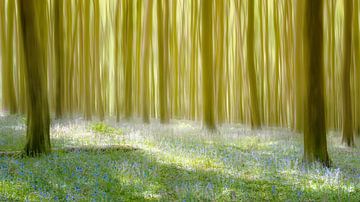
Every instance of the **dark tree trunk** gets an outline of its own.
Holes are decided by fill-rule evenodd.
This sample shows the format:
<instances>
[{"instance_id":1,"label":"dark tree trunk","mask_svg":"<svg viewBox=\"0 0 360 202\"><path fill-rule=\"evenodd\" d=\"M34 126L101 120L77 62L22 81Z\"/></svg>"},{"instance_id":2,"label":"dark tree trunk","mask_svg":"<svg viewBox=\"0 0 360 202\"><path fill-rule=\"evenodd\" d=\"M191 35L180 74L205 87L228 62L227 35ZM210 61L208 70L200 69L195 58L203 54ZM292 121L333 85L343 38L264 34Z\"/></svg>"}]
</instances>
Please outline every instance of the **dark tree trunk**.
<instances>
[{"instance_id":1,"label":"dark tree trunk","mask_svg":"<svg viewBox=\"0 0 360 202\"><path fill-rule=\"evenodd\" d=\"M350 78L350 73L352 53L351 48L352 50L351 42L352 44L352 0L345 0L344 3L345 22L344 31L344 53L342 83L342 93L343 104L342 102L343 110L343 115L342 138L342 142L349 146L349 147L354 146L353 126L352 107L351 99Z\"/></svg>"},{"instance_id":2,"label":"dark tree trunk","mask_svg":"<svg viewBox=\"0 0 360 202\"><path fill-rule=\"evenodd\" d=\"M254 10L254 1L250 0L248 6L248 15L247 46L247 55L248 75L250 91L251 115L251 124L252 128L259 128L261 127L261 123L259 107L258 100L257 90L256 77L255 67L254 48L255 43L254 42L254 37L255 33L254 26L254 19L255 15Z\"/></svg>"},{"instance_id":3,"label":"dark tree trunk","mask_svg":"<svg viewBox=\"0 0 360 202\"><path fill-rule=\"evenodd\" d=\"M36 29L43 29L40 22L39 12L44 12L45 6L40 6L45 4L46 2L42 0L20 0L20 10L22 30L26 63L25 67L26 83L28 94L27 128L27 141L25 147L26 154L30 156L35 156L42 153L47 153L51 150L49 130L50 122L47 94L46 74L45 61L44 57L45 53L41 35L41 30Z\"/></svg>"},{"instance_id":4,"label":"dark tree trunk","mask_svg":"<svg viewBox=\"0 0 360 202\"><path fill-rule=\"evenodd\" d=\"M306 103L304 139L304 161L308 163L318 161L326 166L330 166L330 162L327 150L326 132L325 121L324 98L323 73L323 0L307 0L306 11L306 39L308 51L308 63L306 66L306 74L308 80Z\"/></svg>"}]
</instances>

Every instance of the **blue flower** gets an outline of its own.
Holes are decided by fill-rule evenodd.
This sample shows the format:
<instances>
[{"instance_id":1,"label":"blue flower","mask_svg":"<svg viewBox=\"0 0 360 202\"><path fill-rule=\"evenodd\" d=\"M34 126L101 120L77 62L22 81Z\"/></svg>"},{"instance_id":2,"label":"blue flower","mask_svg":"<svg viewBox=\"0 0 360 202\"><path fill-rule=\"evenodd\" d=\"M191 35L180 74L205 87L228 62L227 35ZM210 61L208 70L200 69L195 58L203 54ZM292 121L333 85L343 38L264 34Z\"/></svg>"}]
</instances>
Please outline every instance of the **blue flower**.
<instances>
[{"instance_id":1,"label":"blue flower","mask_svg":"<svg viewBox=\"0 0 360 202\"><path fill-rule=\"evenodd\" d=\"M76 186L75 189L76 192L80 192L80 187L78 186Z\"/></svg>"},{"instance_id":2,"label":"blue flower","mask_svg":"<svg viewBox=\"0 0 360 202\"><path fill-rule=\"evenodd\" d=\"M297 192L297 197L300 198L301 198L302 194L302 192L300 191Z\"/></svg>"},{"instance_id":3,"label":"blue flower","mask_svg":"<svg viewBox=\"0 0 360 202\"><path fill-rule=\"evenodd\" d=\"M213 185L210 181L210 183L208 183L207 187L209 188L207 189L213 190Z\"/></svg>"},{"instance_id":4,"label":"blue flower","mask_svg":"<svg viewBox=\"0 0 360 202\"><path fill-rule=\"evenodd\" d=\"M272 194L275 195L276 193L276 186L274 184L272 187Z\"/></svg>"},{"instance_id":5,"label":"blue flower","mask_svg":"<svg viewBox=\"0 0 360 202\"><path fill-rule=\"evenodd\" d=\"M54 198L55 201L58 201L59 199L56 195Z\"/></svg>"},{"instance_id":6,"label":"blue flower","mask_svg":"<svg viewBox=\"0 0 360 202\"><path fill-rule=\"evenodd\" d=\"M42 197L46 197L47 195L47 193L42 191L39 192Z\"/></svg>"},{"instance_id":7,"label":"blue flower","mask_svg":"<svg viewBox=\"0 0 360 202\"><path fill-rule=\"evenodd\" d=\"M103 179L107 181L109 180L107 173L106 172L103 176Z\"/></svg>"},{"instance_id":8,"label":"blue flower","mask_svg":"<svg viewBox=\"0 0 360 202\"><path fill-rule=\"evenodd\" d=\"M84 170L82 168L77 166L76 169L77 172L82 172Z\"/></svg>"}]
</instances>

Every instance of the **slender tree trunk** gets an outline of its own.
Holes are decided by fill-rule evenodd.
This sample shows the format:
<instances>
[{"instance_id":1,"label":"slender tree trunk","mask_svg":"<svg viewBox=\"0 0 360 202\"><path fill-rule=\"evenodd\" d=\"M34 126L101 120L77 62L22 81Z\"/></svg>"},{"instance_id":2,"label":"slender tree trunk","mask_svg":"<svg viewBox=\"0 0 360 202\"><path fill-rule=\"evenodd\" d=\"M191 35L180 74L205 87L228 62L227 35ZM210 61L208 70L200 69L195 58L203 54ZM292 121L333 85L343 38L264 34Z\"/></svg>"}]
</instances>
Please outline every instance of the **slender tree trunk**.
<instances>
[{"instance_id":1,"label":"slender tree trunk","mask_svg":"<svg viewBox=\"0 0 360 202\"><path fill-rule=\"evenodd\" d=\"M16 58L18 63L17 64L18 69L17 76L17 86L18 90L17 94L18 100L18 108L20 113L25 114L26 114L27 104L26 90L27 90L25 78L25 55L24 51L23 40L20 15L15 15L16 19L16 44L17 42L16 51L17 56ZM19 13L20 8L19 3L22 3L19 1L15 1L17 4L16 9L17 7L17 13Z\"/></svg>"},{"instance_id":2,"label":"slender tree trunk","mask_svg":"<svg viewBox=\"0 0 360 202\"><path fill-rule=\"evenodd\" d=\"M1 33L0 32L1 41L2 47L1 45L2 61L2 89L3 107L7 110L9 110L10 114L15 114L17 111L17 102L15 93L14 80L13 70L15 66L14 67L13 54L13 45L14 27L15 5L15 1L8 1L7 6L7 12L6 9L6 5L5 0L0 2L0 10L2 13L0 17ZM5 22L5 15L8 16Z\"/></svg>"},{"instance_id":3,"label":"slender tree trunk","mask_svg":"<svg viewBox=\"0 0 360 202\"><path fill-rule=\"evenodd\" d=\"M252 128L257 128L261 127L261 123L259 107L258 100L257 90L256 77L255 67L254 48L255 43L254 42L254 37L255 33L254 28L254 16L255 18L254 9L254 1L249 1L248 4L248 26L247 35L248 33L247 40L247 55L248 75L250 91L251 115L251 124Z\"/></svg>"},{"instance_id":4,"label":"slender tree trunk","mask_svg":"<svg viewBox=\"0 0 360 202\"><path fill-rule=\"evenodd\" d=\"M310 163L318 161L327 166L331 165L327 150L326 132L325 121L324 98L323 75L323 1L321 0L316 1L312 0L306 0L306 41L308 56L308 63L306 67L306 71L308 80L307 88L305 122L304 141L304 161Z\"/></svg>"},{"instance_id":5,"label":"slender tree trunk","mask_svg":"<svg viewBox=\"0 0 360 202\"><path fill-rule=\"evenodd\" d=\"M124 55L125 75L125 96L124 100L125 106L125 117L126 119L130 119L132 117L133 113L133 98L132 89L133 89L132 85L133 71L132 72L133 66L133 38L134 34L133 17L134 4L134 0L127 0L129 1L124 1L122 2L126 3L124 19L123 40L123 44L124 48L123 51Z\"/></svg>"},{"instance_id":6,"label":"slender tree trunk","mask_svg":"<svg viewBox=\"0 0 360 202\"><path fill-rule=\"evenodd\" d=\"M217 60L217 65L218 79L218 86L217 103L218 121L219 125L225 121L225 89L224 91L225 85L224 75L225 67L225 52L224 43L225 25L224 27L225 21L224 9L225 7L225 1L221 0L216 1L218 21L217 24L217 48L216 52Z\"/></svg>"},{"instance_id":7,"label":"slender tree trunk","mask_svg":"<svg viewBox=\"0 0 360 202\"><path fill-rule=\"evenodd\" d=\"M168 84L167 80L168 74L167 75L168 69L168 43L167 39L168 39L166 28L167 30L167 20L168 8L167 4L169 3L165 0L164 5L165 3L165 9L163 9L162 0L158 0L157 3L158 34L159 62L158 76L159 80L158 86L159 88L159 97L160 119L161 123L169 123L168 106L167 98L168 96ZM165 20L164 17L164 12L165 14Z\"/></svg>"},{"instance_id":8,"label":"slender tree trunk","mask_svg":"<svg viewBox=\"0 0 360 202\"><path fill-rule=\"evenodd\" d=\"M64 60L64 37L63 16L64 16L63 9L64 4L63 0L55 0L54 10L55 10L54 34L55 36L54 43L55 41L55 59L56 81L56 85L55 92L56 90L55 104L55 108L56 118L61 118L63 115L63 110L64 90L63 86L64 74L64 67L65 69Z\"/></svg>"},{"instance_id":9,"label":"slender tree trunk","mask_svg":"<svg viewBox=\"0 0 360 202\"><path fill-rule=\"evenodd\" d=\"M144 32L142 43L142 59L141 63L142 75L142 97L143 103L142 101L143 107L143 121L146 123L150 123L150 113L149 109L150 101L150 84L149 80L150 62L150 50L149 50L151 46L152 26L152 14L153 10L152 8L153 4L153 0L149 0L147 1L146 2L146 8L145 6L146 12L144 18L145 18L144 23Z\"/></svg>"},{"instance_id":10,"label":"slender tree trunk","mask_svg":"<svg viewBox=\"0 0 360 202\"><path fill-rule=\"evenodd\" d=\"M342 101L343 111L343 117L342 138L342 142L349 146L354 146L353 126L352 111L351 97L350 80L350 73L352 54L352 49L351 45L352 41L352 6L353 8L352 0L345 0L344 3L345 25L344 28L344 54L342 79L342 89L343 97L342 95L343 103Z\"/></svg>"},{"instance_id":11,"label":"slender tree trunk","mask_svg":"<svg viewBox=\"0 0 360 202\"><path fill-rule=\"evenodd\" d=\"M102 81L101 73L100 52L101 54L100 45L100 33L101 29L100 22L101 18L100 11L100 7L99 0L93 0L94 22L93 31L94 35L93 40L93 57L94 65L93 63L94 73L94 82L92 82L96 85L95 88L97 88L92 90L96 92L95 95L96 107L98 115L100 120L104 120L105 116L104 103L102 91L103 82Z\"/></svg>"},{"instance_id":12,"label":"slender tree trunk","mask_svg":"<svg viewBox=\"0 0 360 202\"><path fill-rule=\"evenodd\" d=\"M83 58L84 64L83 68L84 78L83 83L84 81L84 116L86 120L91 120L92 116L92 106L93 100L91 88L92 86L92 73L91 56L90 58L91 53L90 46L91 40L90 33L91 35L90 22L91 17L90 8L90 4L86 0L82 3L84 4L83 9L84 7L83 19L82 17L83 23L83 30L84 28L83 37L83 51L82 49L83 54Z\"/></svg>"},{"instance_id":13,"label":"slender tree trunk","mask_svg":"<svg viewBox=\"0 0 360 202\"><path fill-rule=\"evenodd\" d=\"M266 120L267 125L270 125L271 119L271 98L272 90L270 86L271 74L270 76L271 71L270 69L271 65L270 60L269 41L269 37L268 34L265 34L265 46L266 66L266 72L267 78L266 76L267 96L267 101L266 105L267 109ZM265 12L264 10L265 16L265 33L269 33L269 15L268 6L269 2L266 0L265 0L264 6L265 4Z\"/></svg>"},{"instance_id":14,"label":"slender tree trunk","mask_svg":"<svg viewBox=\"0 0 360 202\"><path fill-rule=\"evenodd\" d=\"M141 66L141 40L142 18L141 13L142 15L142 0L138 0L136 4L136 71L135 76L136 80L135 84L136 84L135 90L136 92L134 98L135 96L135 102L134 102L136 110L137 115L141 114Z\"/></svg>"},{"instance_id":15,"label":"slender tree trunk","mask_svg":"<svg viewBox=\"0 0 360 202\"><path fill-rule=\"evenodd\" d=\"M115 62L114 71L114 84L115 82L114 91L114 98L115 112L116 120L119 121L120 119L120 104L121 106L120 97L120 62L119 58L120 56L119 54L120 50L119 45L120 25L121 1L117 1L116 5L115 22L115 37L114 50L115 48L114 55Z\"/></svg>"},{"instance_id":16,"label":"slender tree trunk","mask_svg":"<svg viewBox=\"0 0 360 202\"><path fill-rule=\"evenodd\" d=\"M213 130L217 127L215 125L214 108L213 106L214 102L214 87L213 62L213 41L212 34L213 30L212 19L213 1L202 0L202 58L202 68L203 102L203 117L204 123L208 129Z\"/></svg>"},{"instance_id":17,"label":"slender tree trunk","mask_svg":"<svg viewBox=\"0 0 360 202\"><path fill-rule=\"evenodd\" d=\"M178 37L177 28L177 0L173 0L175 1L172 1L172 29L171 40L172 44L171 48L172 52L172 65L174 69L173 87L173 99L172 97L173 103L173 108L172 106L173 115L175 118L179 118L180 114L180 110L179 108L180 104L179 97L180 92L179 91L179 77L180 73L179 66L178 42L177 35Z\"/></svg>"},{"instance_id":18,"label":"slender tree trunk","mask_svg":"<svg viewBox=\"0 0 360 202\"><path fill-rule=\"evenodd\" d=\"M296 78L295 87L295 104L296 108L295 113L295 130L298 132L303 132L304 124L304 94L303 83L304 85L303 68L304 70L303 63L304 58L303 55L303 28L304 14L303 10L304 2L303 0L296 0L296 8L296 26L295 35L296 39L295 44L295 80Z\"/></svg>"},{"instance_id":19,"label":"slender tree trunk","mask_svg":"<svg viewBox=\"0 0 360 202\"><path fill-rule=\"evenodd\" d=\"M46 81L44 78L46 74L45 60L44 58L45 52L42 48L44 47L41 35L37 29L42 26L43 19L41 19L41 12L45 12L46 1L42 0L20 0L20 11L24 42L24 46L26 62L25 69L28 92L27 133L27 140L25 148L26 154L32 156L42 153L46 153L50 151L50 138L49 131L50 123L47 93L47 86Z\"/></svg>"}]
</instances>

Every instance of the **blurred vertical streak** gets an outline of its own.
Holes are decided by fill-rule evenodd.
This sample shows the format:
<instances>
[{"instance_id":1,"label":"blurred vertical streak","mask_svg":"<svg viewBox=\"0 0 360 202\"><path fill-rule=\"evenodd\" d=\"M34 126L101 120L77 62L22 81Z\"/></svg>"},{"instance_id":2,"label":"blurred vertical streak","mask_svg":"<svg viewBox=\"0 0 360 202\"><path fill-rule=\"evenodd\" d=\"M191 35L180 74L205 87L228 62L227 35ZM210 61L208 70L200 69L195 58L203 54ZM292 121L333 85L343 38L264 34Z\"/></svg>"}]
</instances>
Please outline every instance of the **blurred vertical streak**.
<instances>
[{"instance_id":1,"label":"blurred vertical streak","mask_svg":"<svg viewBox=\"0 0 360 202\"><path fill-rule=\"evenodd\" d=\"M350 147L354 146L353 126L352 107L351 100L350 77L350 73L352 54L352 18L353 0L344 0L344 12L345 16L344 23L345 24L344 29L344 37L343 41L344 45L344 54L342 74L342 107L343 111L342 128L342 142L346 144L346 145Z\"/></svg>"},{"instance_id":2,"label":"blurred vertical streak","mask_svg":"<svg viewBox=\"0 0 360 202\"><path fill-rule=\"evenodd\" d=\"M251 124L252 128L256 129L261 127L261 121L258 101L258 95L256 77L255 63L254 50L255 43L254 42L255 33L254 28L254 20L255 16L254 7L254 1L249 1L248 4L248 18L247 39L247 61L248 79L250 91L251 120Z\"/></svg>"},{"instance_id":3,"label":"blurred vertical streak","mask_svg":"<svg viewBox=\"0 0 360 202\"><path fill-rule=\"evenodd\" d=\"M150 123L150 113L149 109L150 101L150 84L149 80L150 62L150 50L151 42L152 22L153 2L152 0L148 0L145 5L145 9L144 22L143 27L144 33L142 41L142 59L141 63L142 77L141 82L142 80L142 91L143 119L144 123Z\"/></svg>"},{"instance_id":4,"label":"blurred vertical streak","mask_svg":"<svg viewBox=\"0 0 360 202\"><path fill-rule=\"evenodd\" d=\"M214 90L213 53L213 39L212 35L213 29L213 1L202 0L202 45L202 74L203 96L203 120L206 127L211 130L215 130L216 128L215 124L214 109Z\"/></svg>"}]
</instances>

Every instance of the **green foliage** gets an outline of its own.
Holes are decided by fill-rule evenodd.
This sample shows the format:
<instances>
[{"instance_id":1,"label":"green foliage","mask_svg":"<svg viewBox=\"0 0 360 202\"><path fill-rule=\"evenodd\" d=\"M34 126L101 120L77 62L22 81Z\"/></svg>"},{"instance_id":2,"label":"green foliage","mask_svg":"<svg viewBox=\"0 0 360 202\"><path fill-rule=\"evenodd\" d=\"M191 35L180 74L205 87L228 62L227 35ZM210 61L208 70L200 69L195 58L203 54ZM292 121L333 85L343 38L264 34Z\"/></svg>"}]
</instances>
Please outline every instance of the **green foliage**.
<instances>
[{"instance_id":1,"label":"green foliage","mask_svg":"<svg viewBox=\"0 0 360 202\"><path fill-rule=\"evenodd\" d=\"M104 134L111 134L122 135L123 133L121 129L117 129L106 124L102 122L98 122L100 123L95 123L90 126L90 129L92 132Z\"/></svg>"}]
</instances>

